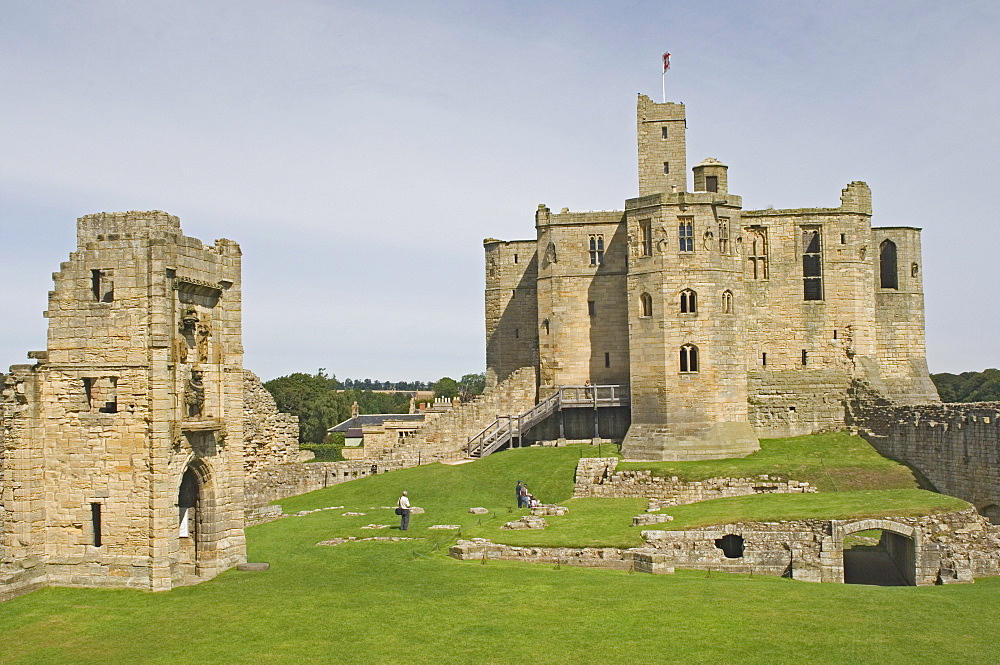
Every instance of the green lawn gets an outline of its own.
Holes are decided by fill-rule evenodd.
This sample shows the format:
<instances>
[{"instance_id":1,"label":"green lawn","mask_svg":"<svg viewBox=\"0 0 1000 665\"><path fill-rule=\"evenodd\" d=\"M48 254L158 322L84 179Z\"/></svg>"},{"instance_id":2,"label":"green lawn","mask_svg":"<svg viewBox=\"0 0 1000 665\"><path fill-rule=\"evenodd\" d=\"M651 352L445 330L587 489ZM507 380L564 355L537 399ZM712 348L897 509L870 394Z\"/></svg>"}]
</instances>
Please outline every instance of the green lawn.
<instances>
[{"instance_id":1,"label":"green lawn","mask_svg":"<svg viewBox=\"0 0 1000 665\"><path fill-rule=\"evenodd\" d=\"M247 529L250 560L271 562L271 570L261 573L229 572L200 585L157 594L119 590L45 589L0 605L0 665L186 663L266 664L353 663L398 664L709 663L996 663L1000 658L995 629L1000 619L1000 578L980 580L976 584L918 588L812 584L778 578L681 571L670 576L501 562L459 562L445 556L454 534L428 530L431 524L461 524L465 536L526 512L514 510L513 487L519 477L545 502L566 502L572 494L572 469L587 448L513 450L459 467L433 465L358 480L283 501L286 512L344 505ZM696 523L711 514L759 519L778 510L791 515L826 509L835 504L811 504L823 494L751 497L710 502L670 509L678 518L671 526ZM590 529L604 539L638 531L621 523L645 508L634 500L572 500L570 515L550 519L552 535L565 528L571 540ZM888 492L845 492L836 498L837 510L914 509L943 499L913 490ZM402 488L428 513L414 516L409 533L402 534L390 509ZM315 544L330 537L409 536L418 540L395 542L350 542L333 547ZM492 510L484 519L465 512L476 504ZM384 530L360 529L370 523L394 525Z\"/></svg>"}]
</instances>

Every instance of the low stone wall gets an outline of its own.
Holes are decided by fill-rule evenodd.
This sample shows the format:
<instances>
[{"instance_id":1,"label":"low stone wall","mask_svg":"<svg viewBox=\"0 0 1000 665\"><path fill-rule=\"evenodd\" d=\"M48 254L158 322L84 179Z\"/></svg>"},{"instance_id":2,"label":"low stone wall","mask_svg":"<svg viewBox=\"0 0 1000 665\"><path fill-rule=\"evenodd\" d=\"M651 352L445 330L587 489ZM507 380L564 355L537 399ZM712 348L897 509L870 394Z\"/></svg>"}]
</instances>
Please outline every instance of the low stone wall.
<instances>
[{"instance_id":1,"label":"low stone wall","mask_svg":"<svg viewBox=\"0 0 1000 665\"><path fill-rule=\"evenodd\" d=\"M996 523L1000 521L1000 402L899 405L886 401L862 384L856 384L852 393L851 410L852 424L858 427L860 434L882 454L912 466L927 478L938 491L969 501Z\"/></svg>"},{"instance_id":2,"label":"low stone wall","mask_svg":"<svg viewBox=\"0 0 1000 665\"><path fill-rule=\"evenodd\" d=\"M720 525L684 530L649 530L641 532L647 545L632 549L517 547L499 544L483 539L462 540L450 549L450 556L464 560L499 559L530 562L632 570L659 573L672 572L674 567L725 572L778 575L805 581L842 583L844 579L844 541L847 536L861 531L881 529L887 541L902 552L895 553L901 572L911 584L922 585L957 582L972 582L974 577L1000 575L1000 529L971 509L966 511L907 518L876 518L852 520L802 520L773 523L752 522Z\"/></svg>"},{"instance_id":3,"label":"low stone wall","mask_svg":"<svg viewBox=\"0 0 1000 665\"><path fill-rule=\"evenodd\" d=\"M402 458L416 458L419 454L422 459L444 460L465 458L467 454L467 441L496 419L498 415L517 415L533 407L536 403L536 372L534 367L524 367L511 374L508 378L473 401L462 404L438 416L426 424L413 436L407 438L384 456L391 459Z\"/></svg>"},{"instance_id":4,"label":"low stone wall","mask_svg":"<svg viewBox=\"0 0 1000 665\"><path fill-rule=\"evenodd\" d=\"M495 543L486 539L476 538L469 540L460 540L450 548L449 555L459 560L505 560L577 566L628 570L632 568L632 560L626 556L628 551L616 548L570 548L518 547Z\"/></svg>"},{"instance_id":5,"label":"low stone wall","mask_svg":"<svg viewBox=\"0 0 1000 665\"><path fill-rule=\"evenodd\" d=\"M673 505L680 505L721 498L768 493L806 493L817 492L816 488L805 482L777 479L764 475L754 478L713 478L700 481L683 481L675 477L666 478L653 476L649 470L627 470L617 471L618 458L583 458L578 462L575 479L574 497L639 498L649 499L651 511Z\"/></svg>"},{"instance_id":6,"label":"low stone wall","mask_svg":"<svg viewBox=\"0 0 1000 665\"><path fill-rule=\"evenodd\" d=\"M317 462L276 465L260 469L255 477L246 479L245 494L245 502L247 519L256 519L260 508L274 501L297 495L371 475L372 461L346 461L344 462ZM416 466L417 460L398 459L377 461L377 473L381 473Z\"/></svg>"}]
</instances>

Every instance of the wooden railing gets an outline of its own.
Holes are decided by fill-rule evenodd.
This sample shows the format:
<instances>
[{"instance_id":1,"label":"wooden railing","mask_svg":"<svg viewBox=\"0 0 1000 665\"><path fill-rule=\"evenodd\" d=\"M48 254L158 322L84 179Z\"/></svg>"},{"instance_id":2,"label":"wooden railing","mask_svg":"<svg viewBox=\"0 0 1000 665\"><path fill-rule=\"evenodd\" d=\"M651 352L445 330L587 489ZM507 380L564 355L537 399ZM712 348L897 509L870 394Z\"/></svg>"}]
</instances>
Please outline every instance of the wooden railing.
<instances>
[{"instance_id":1,"label":"wooden railing","mask_svg":"<svg viewBox=\"0 0 1000 665\"><path fill-rule=\"evenodd\" d=\"M625 406L629 404L628 386L620 385L583 385L581 386L563 386L530 409L516 416L500 415L489 425L467 441L467 451L469 456L482 458L508 444L515 439L520 439L522 434L557 411L566 408L591 408Z\"/></svg>"}]
</instances>

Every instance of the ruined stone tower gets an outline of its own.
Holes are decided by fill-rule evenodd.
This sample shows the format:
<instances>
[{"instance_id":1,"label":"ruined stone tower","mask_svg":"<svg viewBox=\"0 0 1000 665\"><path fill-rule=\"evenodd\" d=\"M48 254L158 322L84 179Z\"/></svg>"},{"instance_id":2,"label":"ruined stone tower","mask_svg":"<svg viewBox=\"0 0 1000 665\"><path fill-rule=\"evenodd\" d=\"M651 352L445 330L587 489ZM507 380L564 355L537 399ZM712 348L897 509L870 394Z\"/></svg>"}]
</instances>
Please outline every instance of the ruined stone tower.
<instances>
[{"instance_id":1,"label":"ruined stone tower","mask_svg":"<svg viewBox=\"0 0 1000 665\"><path fill-rule=\"evenodd\" d=\"M911 403L938 401L925 364L919 228L871 228L871 194L865 182L849 183L837 208L743 211L741 198L728 192L728 166L709 157L693 168L693 187L688 191L685 146L686 116L683 104L659 104L640 94L637 109L639 197L627 200L623 211L553 213L542 204L535 215L535 241L486 241L487 372L500 381L524 365L538 367L540 397L566 385L599 384L627 385L631 394L631 421L622 450L629 459L674 460L744 456L758 448L757 437L792 436L844 426L848 386L860 380L891 400Z\"/></svg>"},{"instance_id":2,"label":"ruined stone tower","mask_svg":"<svg viewBox=\"0 0 1000 665\"><path fill-rule=\"evenodd\" d=\"M206 579L246 559L243 526L243 390L239 245L226 239L209 246L182 234L178 218L155 211L87 215L78 220L78 248L53 276L55 284L49 298L47 351L30 353L36 364L15 366L2 378L0 556L0 598L46 584L121 587L161 590Z\"/></svg>"}]
</instances>

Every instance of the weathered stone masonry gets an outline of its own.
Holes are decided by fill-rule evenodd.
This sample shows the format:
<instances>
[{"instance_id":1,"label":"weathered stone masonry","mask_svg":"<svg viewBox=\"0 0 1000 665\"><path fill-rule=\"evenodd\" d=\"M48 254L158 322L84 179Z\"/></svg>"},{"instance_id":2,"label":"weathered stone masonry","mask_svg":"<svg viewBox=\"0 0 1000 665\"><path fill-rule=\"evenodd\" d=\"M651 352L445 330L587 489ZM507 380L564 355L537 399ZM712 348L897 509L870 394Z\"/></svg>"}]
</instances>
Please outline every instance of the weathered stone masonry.
<instances>
[{"instance_id":1,"label":"weathered stone masonry","mask_svg":"<svg viewBox=\"0 0 1000 665\"><path fill-rule=\"evenodd\" d=\"M693 188L688 191L685 106L673 103L659 104L640 94L636 114L639 190L620 210L591 212L554 211L541 204L535 213L535 240L485 240L487 373L501 382L523 366L538 369L540 398L567 384L629 384L631 423L622 448L626 460L704 459L747 455L758 447L757 437L782 437L843 428L851 381L864 380L886 398L909 404L938 401L925 362L920 230L912 227L872 227L871 193L866 183L854 181L842 190L838 207L743 211L742 198L728 191L728 166L711 157L693 167Z\"/></svg>"},{"instance_id":2,"label":"weathered stone masonry","mask_svg":"<svg viewBox=\"0 0 1000 665\"><path fill-rule=\"evenodd\" d=\"M0 599L41 585L108 586L161 590L206 579L244 560L244 381L241 338L240 251L236 243L223 239L210 246L183 235L177 217L155 211L88 215L77 220L78 247L55 275L47 313L49 321L47 351L30 353L34 365L16 365L0 379L0 504Z\"/></svg>"}]
</instances>

